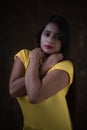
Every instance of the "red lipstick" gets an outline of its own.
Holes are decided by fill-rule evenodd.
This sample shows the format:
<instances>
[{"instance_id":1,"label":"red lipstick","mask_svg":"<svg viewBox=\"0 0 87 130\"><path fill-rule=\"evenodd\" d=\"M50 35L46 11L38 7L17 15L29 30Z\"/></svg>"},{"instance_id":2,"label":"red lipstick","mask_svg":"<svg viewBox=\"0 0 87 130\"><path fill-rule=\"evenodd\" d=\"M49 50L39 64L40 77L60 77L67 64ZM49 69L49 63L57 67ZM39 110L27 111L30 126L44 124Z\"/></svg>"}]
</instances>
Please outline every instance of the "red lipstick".
<instances>
[{"instance_id":1,"label":"red lipstick","mask_svg":"<svg viewBox=\"0 0 87 130\"><path fill-rule=\"evenodd\" d=\"M49 45L45 45L46 48L49 49L53 48L53 47Z\"/></svg>"}]
</instances>

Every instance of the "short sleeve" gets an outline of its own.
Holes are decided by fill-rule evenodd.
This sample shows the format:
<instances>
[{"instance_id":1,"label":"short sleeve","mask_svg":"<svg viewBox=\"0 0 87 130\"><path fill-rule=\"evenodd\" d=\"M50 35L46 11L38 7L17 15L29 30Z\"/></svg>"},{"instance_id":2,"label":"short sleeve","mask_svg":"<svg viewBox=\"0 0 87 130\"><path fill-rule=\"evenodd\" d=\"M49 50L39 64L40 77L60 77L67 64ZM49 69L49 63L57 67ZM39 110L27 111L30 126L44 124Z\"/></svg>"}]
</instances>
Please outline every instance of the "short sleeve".
<instances>
[{"instance_id":1,"label":"short sleeve","mask_svg":"<svg viewBox=\"0 0 87 130\"><path fill-rule=\"evenodd\" d=\"M70 82L69 85L72 84L73 81L74 69L72 62L68 60L66 60L61 62L60 62L53 66L48 72L48 74L51 70L52 71L56 69L59 69L64 71L68 73L70 78Z\"/></svg>"},{"instance_id":2,"label":"short sleeve","mask_svg":"<svg viewBox=\"0 0 87 130\"><path fill-rule=\"evenodd\" d=\"M24 64L26 70L29 63L29 55L30 51L26 49L23 49L21 50L16 54L15 53L14 59L15 61L16 57L19 57L22 63Z\"/></svg>"}]
</instances>

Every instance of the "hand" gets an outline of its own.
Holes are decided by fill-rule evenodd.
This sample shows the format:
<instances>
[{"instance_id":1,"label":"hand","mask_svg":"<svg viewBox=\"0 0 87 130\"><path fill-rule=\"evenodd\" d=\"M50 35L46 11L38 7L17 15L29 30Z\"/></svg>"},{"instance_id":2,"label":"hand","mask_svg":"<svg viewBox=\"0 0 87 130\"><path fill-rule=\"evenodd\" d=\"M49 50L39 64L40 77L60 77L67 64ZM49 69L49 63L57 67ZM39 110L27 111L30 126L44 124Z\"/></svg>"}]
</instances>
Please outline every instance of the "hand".
<instances>
[{"instance_id":1,"label":"hand","mask_svg":"<svg viewBox=\"0 0 87 130\"><path fill-rule=\"evenodd\" d=\"M31 61L35 62L40 63L40 61L44 56L44 52L40 49L42 48L37 48L33 49L30 53L30 61Z\"/></svg>"},{"instance_id":2,"label":"hand","mask_svg":"<svg viewBox=\"0 0 87 130\"><path fill-rule=\"evenodd\" d=\"M48 67L49 65L49 69L50 68L57 63L63 59L63 54L61 53L54 53L56 54L51 54L46 61L45 65L46 64Z\"/></svg>"}]
</instances>

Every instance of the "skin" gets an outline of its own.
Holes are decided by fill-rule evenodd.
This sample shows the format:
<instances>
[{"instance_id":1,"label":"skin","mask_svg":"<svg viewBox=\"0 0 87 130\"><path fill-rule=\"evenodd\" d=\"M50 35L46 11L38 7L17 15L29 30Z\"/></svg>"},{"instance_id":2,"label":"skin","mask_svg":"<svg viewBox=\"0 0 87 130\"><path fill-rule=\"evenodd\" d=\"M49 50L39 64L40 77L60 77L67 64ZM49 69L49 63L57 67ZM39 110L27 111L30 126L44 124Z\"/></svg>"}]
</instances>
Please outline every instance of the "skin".
<instances>
[{"instance_id":1,"label":"skin","mask_svg":"<svg viewBox=\"0 0 87 130\"><path fill-rule=\"evenodd\" d=\"M69 78L67 73L61 70L55 70L47 74L46 74L49 69L58 62L62 60L63 58L63 56L60 52L59 54L61 47L61 41L58 39L59 31L58 27L54 24L53 23L49 23L45 28L42 33L40 42L41 48L37 48L33 49L30 53L30 63L28 67L27 71L25 74L25 69L23 64L18 57L16 59L14 63L14 64L10 78L9 85L9 91L11 95L11 96L15 97L19 96L23 96L27 94L29 98L29 102L32 103L39 103L52 96L59 92L62 89L67 86L69 82Z\"/></svg>"}]
</instances>

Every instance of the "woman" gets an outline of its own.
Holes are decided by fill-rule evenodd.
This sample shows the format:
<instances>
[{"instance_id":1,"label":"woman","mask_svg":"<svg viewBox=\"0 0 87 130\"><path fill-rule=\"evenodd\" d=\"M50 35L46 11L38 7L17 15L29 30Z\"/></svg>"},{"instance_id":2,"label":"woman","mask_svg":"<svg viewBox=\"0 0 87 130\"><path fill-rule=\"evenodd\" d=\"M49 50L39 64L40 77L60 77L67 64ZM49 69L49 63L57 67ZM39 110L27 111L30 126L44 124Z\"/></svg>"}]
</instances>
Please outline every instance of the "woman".
<instances>
[{"instance_id":1,"label":"woman","mask_svg":"<svg viewBox=\"0 0 87 130\"><path fill-rule=\"evenodd\" d=\"M24 119L24 130L54 130L72 130L72 124L70 115L67 103L66 96L70 87L73 82L74 72L74 68L72 63L68 58L69 46L69 42L68 25L66 21L63 17L57 15L53 15L48 19L47 23L43 26L41 30L38 34L37 37L38 48L36 48L30 51L31 50L26 49L20 50L15 56L15 60L10 78L9 85L9 91L12 97L16 97L17 98L23 113Z\"/></svg>"}]
</instances>

